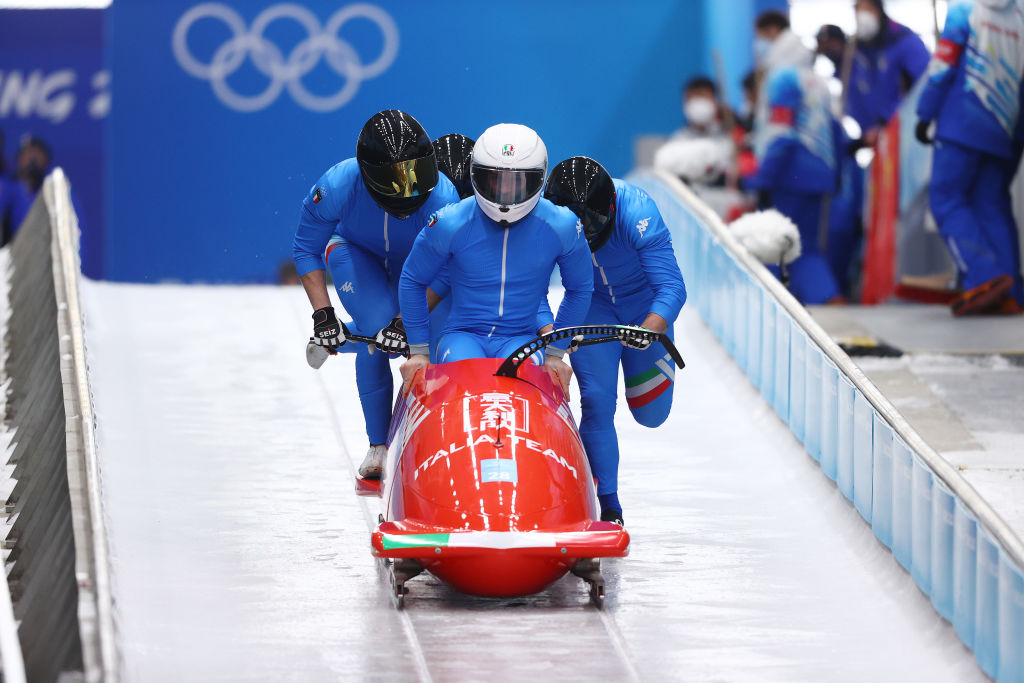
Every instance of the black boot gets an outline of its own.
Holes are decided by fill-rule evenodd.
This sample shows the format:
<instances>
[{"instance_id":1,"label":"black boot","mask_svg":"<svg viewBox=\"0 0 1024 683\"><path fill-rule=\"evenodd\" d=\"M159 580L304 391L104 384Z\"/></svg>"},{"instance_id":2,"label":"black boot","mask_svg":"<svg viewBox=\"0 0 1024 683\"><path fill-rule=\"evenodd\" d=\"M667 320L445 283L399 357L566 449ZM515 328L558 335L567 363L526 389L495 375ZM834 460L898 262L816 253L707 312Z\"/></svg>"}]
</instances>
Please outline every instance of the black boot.
<instances>
[{"instance_id":1,"label":"black boot","mask_svg":"<svg viewBox=\"0 0 1024 683\"><path fill-rule=\"evenodd\" d=\"M606 522L611 522L624 527L624 523L621 510L607 509L602 511L601 516L601 521Z\"/></svg>"}]
</instances>

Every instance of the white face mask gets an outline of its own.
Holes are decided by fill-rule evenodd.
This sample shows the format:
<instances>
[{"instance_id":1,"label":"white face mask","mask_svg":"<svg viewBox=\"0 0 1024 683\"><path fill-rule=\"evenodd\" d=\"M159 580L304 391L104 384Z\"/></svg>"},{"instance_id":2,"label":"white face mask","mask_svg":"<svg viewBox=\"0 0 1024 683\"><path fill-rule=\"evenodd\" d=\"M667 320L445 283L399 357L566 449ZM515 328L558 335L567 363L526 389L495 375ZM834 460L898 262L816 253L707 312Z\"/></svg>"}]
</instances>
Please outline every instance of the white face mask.
<instances>
[{"instance_id":1,"label":"white face mask","mask_svg":"<svg viewBox=\"0 0 1024 683\"><path fill-rule=\"evenodd\" d=\"M689 123L697 126L706 126L714 120L716 113L716 107L713 101L705 97L694 97L685 102L683 110L686 118Z\"/></svg>"},{"instance_id":2,"label":"white face mask","mask_svg":"<svg viewBox=\"0 0 1024 683\"><path fill-rule=\"evenodd\" d=\"M756 37L753 41L753 56L756 65L761 65L773 46L773 42L764 38Z\"/></svg>"},{"instance_id":3,"label":"white face mask","mask_svg":"<svg viewBox=\"0 0 1024 683\"><path fill-rule=\"evenodd\" d=\"M856 12L856 35L858 39L865 41L870 41L878 35L880 28L880 20L878 16L870 11L861 10Z\"/></svg>"}]
</instances>

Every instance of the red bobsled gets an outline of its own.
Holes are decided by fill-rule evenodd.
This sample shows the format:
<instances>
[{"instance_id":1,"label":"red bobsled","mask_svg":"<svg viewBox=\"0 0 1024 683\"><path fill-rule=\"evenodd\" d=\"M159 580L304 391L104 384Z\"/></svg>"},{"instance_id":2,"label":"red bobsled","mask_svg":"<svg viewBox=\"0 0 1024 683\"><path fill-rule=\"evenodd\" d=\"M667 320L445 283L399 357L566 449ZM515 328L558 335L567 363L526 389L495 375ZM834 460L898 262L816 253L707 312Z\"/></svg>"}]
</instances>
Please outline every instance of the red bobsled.
<instances>
[{"instance_id":1,"label":"red bobsled","mask_svg":"<svg viewBox=\"0 0 1024 683\"><path fill-rule=\"evenodd\" d=\"M529 355L553 340L581 332L612 334L586 343L617 340L615 327L569 329L539 338L507 359L475 359L428 366L416 379L408 396L399 399L392 421L388 455L381 488L376 482L356 481L361 493L382 493L385 503L384 518L372 534L372 554L390 560L395 598L401 603L408 579L426 570L463 593L506 598L539 592L571 570L589 584L592 599L600 605L605 587L599 572L599 558L626 556L629 548L629 532L614 523L598 521L594 482L578 431L564 394L544 369L526 361Z\"/></svg>"}]
</instances>

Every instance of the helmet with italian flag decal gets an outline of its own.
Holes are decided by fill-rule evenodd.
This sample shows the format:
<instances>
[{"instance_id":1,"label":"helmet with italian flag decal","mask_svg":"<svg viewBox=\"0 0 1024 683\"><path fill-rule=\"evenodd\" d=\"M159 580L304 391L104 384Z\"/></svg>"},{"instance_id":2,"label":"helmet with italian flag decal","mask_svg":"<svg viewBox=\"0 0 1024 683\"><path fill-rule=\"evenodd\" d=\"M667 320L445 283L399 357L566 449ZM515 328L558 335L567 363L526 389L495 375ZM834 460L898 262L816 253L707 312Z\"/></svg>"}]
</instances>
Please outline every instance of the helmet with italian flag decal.
<instances>
[{"instance_id":1,"label":"helmet with italian flag decal","mask_svg":"<svg viewBox=\"0 0 1024 683\"><path fill-rule=\"evenodd\" d=\"M498 124L487 129L478 139L473 149L470 173L473 189L478 205L489 218L506 226L514 223L529 214L540 199L547 170L548 159L546 146L536 132L526 126L518 124Z\"/></svg>"}]
</instances>

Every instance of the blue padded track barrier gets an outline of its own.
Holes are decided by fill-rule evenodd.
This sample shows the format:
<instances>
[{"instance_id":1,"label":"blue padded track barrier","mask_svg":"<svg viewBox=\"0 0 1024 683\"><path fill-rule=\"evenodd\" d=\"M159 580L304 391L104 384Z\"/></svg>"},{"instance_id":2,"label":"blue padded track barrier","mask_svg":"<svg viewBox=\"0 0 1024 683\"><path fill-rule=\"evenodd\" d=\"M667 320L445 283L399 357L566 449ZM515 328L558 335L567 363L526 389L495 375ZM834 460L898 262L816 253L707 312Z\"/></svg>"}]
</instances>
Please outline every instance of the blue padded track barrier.
<instances>
[{"instance_id":1,"label":"blue padded track barrier","mask_svg":"<svg viewBox=\"0 0 1024 683\"><path fill-rule=\"evenodd\" d=\"M999 647L1000 656L997 678L1001 681L1009 681L1015 683L1024 683L1024 572L1017 568L1001 553L999 571L999 592L1000 596L999 617Z\"/></svg>"},{"instance_id":2,"label":"blue padded track barrier","mask_svg":"<svg viewBox=\"0 0 1024 683\"><path fill-rule=\"evenodd\" d=\"M805 442L806 434L806 385L807 365L806 361L807 345L807 334L795 324L791 322L790 339L790 379L789 383L790 391L790 400L789 423L792 432L801 443Z\"/></svg>"},{"instance_id":3,"label":"blue padded track barrier","mask_svg":"<svg viewBox=\"0 0 1024 683\"><path fill-rule=\"evenodd\" d=\"M851 382L842 376L837 388L838 418L836 444L837 458L836 483L843 495L849 500L853 501L854 469L854 411L855 389Z\"/></svg>"},{"instance_id":4,"label":"blue padded track barrier","mask_svg":"<svg viewBox=\"0 0 1024 683\"><path fill-rule=\"evenodd\" d=\"M690 302L772 408L860 514L931 601L937 613L951 622L960 639L972 650L982 670L1000 681L1024 682L1024 544L959 472L932 449L788 292L762 265L739 245L719 218L675 178L657 171L640 171L629 177L655 200L671 233L679 264L687 281Z\"/></svg>"},{"instance_id":5,"label":"blue padded track barrier","mask_svg":"<svg viewBox=\"0 0 1024 683\"><path fill-rule=\"evenodd\" d=\"M755 284L751 284L746 291L748 329L747 346L745 355L746 363L745 370L748 377L756 386L760 387L761 360L762 292Z\"/></svg>"},{"instance_id":6,"label":"blue padded track barrier","mask_svg":"<svg viewBox=\"0 0 1024 683\"><path fill-rule=\"evenodd\" d=\"M955 497L947 488L938 483L933 486L932 494L931 545L931 601L937 612L945 619L952 622L954 618L953 579L953 562Z\"/></svg>"},{"instance_id":7,"label":"blue padded track barrier","mask_svg":"<svg viewBox=\"0 0 1024 683\"><path fill-rule=\"evenodd\" d=\"M912 474L911 529L911 573L919 588L926 594L931 594L932 586L932 574L931 553L933 521L933 507L932 503L934 480L932 473L918 457L914 457Z\"/></svg>"},{"instance_id":8,"label":"blue padded track barrier","mask_svg":"<svg viewBox=\"0 0 1024 683\"><path fill-rule=\"evenodd\" d=\"M770 405L774 405L775 393L775 355L774 351L776 338L775 325L777 316L776 312L777 304L767 293L762 291L761 320L761 329L760 390L763 397Z\"/></svg>"},{"instance_id":9,"label":"blue padded track barrier","mask_svg":"<svg viewBox=\"0 0 1024 683\"><path fill-rule=\"evenodd\" d=\"M977 522L961 502L957 500L954 513L953 606L954 611L953 622L954 627L963 642L970 648L974 649L976 607L977 569Z\"/></svg>"},{"instance_id":10,"label":"blue padded track barrier","mask_svg":"<svg viewBox=\"0 0 1024 683\"><path fill-rule=\"evenodd\" d=\"M883 448L889 449L892 475L891 492L892 514L892 540L891 549L898 562L907 570L911 570L912 552L912 535L913 455L902 441L894 440ZM875 494L876 500L882 492L876 490Z\"/></svg>"},{"instance_id":11,"label":"blue padded track barrier","mask_svg":"<svg viewBox=\"0 0 1024 683\"><path fill-rule=\"evenodd\" d=\"M840 432L838 423L839 419L838 394L841 386L838 368L830 361L823 358L821 382L821 399L822 403L821 418L821 455L820 462L823 472L832 480L837 480L837 471L838 449L837 443Z\"/></svg>"},{"instance_id":12,"label":"blue padded track barrier","mask_svg":"<svg viewBox=\"0 0 1024 683\"><path fill-rule=\"evenodd\" d=\"M999 662L998 610L999 588L999 549L984 530L979 530L977 544L975 623L974 648L976 658L986 674L995 678Z\"/></svg>"},{"instance_id":13,"label":"blue padded track barrier","mask_svg":"<svg viewBox=\"0 0 1024 683\"><path fill-rule=\"evenodd\" d=\"M775 394L773 406L777 415L785 422L789 422L790 390L790 355L789 351L790 343L791 322L783 309L776 303L773 308L775 315L775 343L774 347L775 363Z\"/></svg>"},{"instance_id":14,"label":"blue padded track barrier","mask_svg":"<svg viewBox=\"0 0 1024 683\"><path fill-rule=\"evenodd\" d=\"M899 496L896 492L896 474L893 460L892 433L887 424L881 421L877 414L873 414L873 428L872 450L873 458L872 481L871 523L876 536L882 543L894 551L898 558L900 557L893 546L894 526L899 524L901 520L899 505L894 505L894 498ZM909 527L909 508L906 513Z\"/></svg>"},{"instance_id":15,"label":"blue padded track barrier","mask_svg":"<svg viewBox=\"0 0 1024 683\"><path fill-rule=\"evenodd\" d=\"M873 409L865 396L860 392L855 392L854 402L853 465L854 492L853 499L854 505L867 522L871 523L872 506L873 462Z\"/></svg>"},{"instance_id":16,"label":"blue padded track barrier","mask_svg":"<svg viewBox=\"0 0 1024 683\"><path fill-rule=\"evenodd\" d=\"M806 351L805 394L805 446L809 455L815 460L820 462L821 452L822 402L821 390L823 355L816 346L808 343Z\"/></svg>"}]
</instances>

